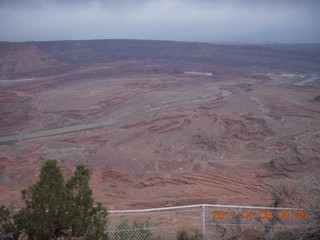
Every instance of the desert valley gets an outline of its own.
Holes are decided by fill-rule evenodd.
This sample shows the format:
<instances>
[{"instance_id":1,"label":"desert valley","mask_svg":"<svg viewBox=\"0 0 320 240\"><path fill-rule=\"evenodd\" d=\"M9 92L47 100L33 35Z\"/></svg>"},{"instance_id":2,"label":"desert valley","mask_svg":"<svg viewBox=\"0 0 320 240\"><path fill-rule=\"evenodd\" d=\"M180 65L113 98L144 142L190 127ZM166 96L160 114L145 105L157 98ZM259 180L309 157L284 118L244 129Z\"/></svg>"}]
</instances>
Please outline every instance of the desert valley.
<instances>
[{"instance_id":1,"label":"desert valley","mask_svg":"<svg viewBox=\"0 0 320 240\"><path fill-rule=\"evenodd\" d=\"M206 203L260 206L271 206L270 187L283 182L293 182L320 169L320 52L255 45L235 45L187 42L124 40L97 40L93 41L63 41L14 43L0 42L0 204L19 204L21 190L37 182L40 166L48 159L58 159L67 178L72 174L77 164L83 163L93 170L91 184L95 198L109 209L132 209Z\"/></svg>"}]
</instances>

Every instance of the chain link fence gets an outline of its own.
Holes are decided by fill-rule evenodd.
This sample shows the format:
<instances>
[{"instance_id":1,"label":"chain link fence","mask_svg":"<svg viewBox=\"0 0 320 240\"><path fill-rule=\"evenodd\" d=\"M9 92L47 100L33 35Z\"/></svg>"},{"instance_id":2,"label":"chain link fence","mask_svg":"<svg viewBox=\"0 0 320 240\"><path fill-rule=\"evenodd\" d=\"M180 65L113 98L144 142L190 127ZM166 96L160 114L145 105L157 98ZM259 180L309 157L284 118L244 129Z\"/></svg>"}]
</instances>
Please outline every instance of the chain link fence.
<instances>
[{"instance_id":1,"label":"chain link fence","mask_svg":"<svg viewBox=\"0 0 320 240\"><path fill-rule=\"evenodd\" d=\"M226 239L236 235L247 229L256 229L264 233L266 237L270 239L276 232L304 227L309 227L313 225L314 221L313 217L309 211L303 209L281 208L250 207L238 206L210 205L192 205L190 206L173 207L139 210L122 210L109 212L109 223L107 229L108 235L110 240L176 240L179 230L189 231L191 235L195 235L193 239L200 240Z\"/></svg>"}]
</instances>

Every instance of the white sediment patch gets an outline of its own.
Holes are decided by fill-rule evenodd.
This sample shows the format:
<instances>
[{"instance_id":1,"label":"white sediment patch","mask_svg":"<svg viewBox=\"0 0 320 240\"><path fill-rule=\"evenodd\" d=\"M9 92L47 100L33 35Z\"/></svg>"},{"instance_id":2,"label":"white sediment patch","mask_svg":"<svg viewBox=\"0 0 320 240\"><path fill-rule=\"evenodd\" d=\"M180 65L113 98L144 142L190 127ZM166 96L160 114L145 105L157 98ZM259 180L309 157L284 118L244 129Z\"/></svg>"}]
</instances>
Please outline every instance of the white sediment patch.
<instances>
[{"instance_id":1,"label":"white sediment patch","mask_svg":"<svg viewBox=\"0 0 320 240\"><path fill-rule=\"evenodd\" d=\"M190 71L192 72L184 72L184 74L198 75L211 76L212 76L212 73L202 72Z\"/></svg>"},{"instance_id":2,"label":"white sediment patch","mask_svg":"<svg viewBox=\"0 0 320 240\"><path fill-rule=\"evenodd\" d=\"M294 82L293 84L297 86L303 86L307 84L317 80L320 79L320 72L315 72L317 73L312 73L307 76L307 77L303 79L298 81L299 82Z\"/></svg>"}]
</instances>

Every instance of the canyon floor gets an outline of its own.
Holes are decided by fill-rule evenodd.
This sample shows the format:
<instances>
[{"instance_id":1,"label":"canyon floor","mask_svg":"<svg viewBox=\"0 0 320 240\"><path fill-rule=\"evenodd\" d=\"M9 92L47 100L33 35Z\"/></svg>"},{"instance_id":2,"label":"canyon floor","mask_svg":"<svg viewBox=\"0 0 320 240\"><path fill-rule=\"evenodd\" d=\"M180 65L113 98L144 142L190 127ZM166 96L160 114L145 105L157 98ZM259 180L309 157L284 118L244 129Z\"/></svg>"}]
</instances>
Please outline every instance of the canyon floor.
<instances>
[{"instance_id":1,"label":"canyon floor","mask_svg":"<svg viewBox=\"0 0 320 240\"><path fill-rule=\"evenodd\" d=\"M207 66L175 64L173 68L159 64L147 64L143 63L100 64L82 67L64 66L69 71L44 74L21 73L16 76L2 76L0 83L0 204L18 204L21 190L37 181L40 167L48 159L57 159L66 177L70 177L78 164L84 164L92 169L91 185L96 200L101 202L110 209L132 209L206 203L260 206L268 206L272 203L270 187L283 182L293 182L320 169L320 102L315 100L320 88L320 74L316 69L307 71L282 68L250 68L245 71L229 70L225 65L209 72ZM15 51L19 58L12 54L10 59L23 59L26 52L31 56L40 56L33 47ZM21 72L27 64L21 64L14 69ZM43 58L34 62L37 67Z\"/></svg>"}]
</instances>

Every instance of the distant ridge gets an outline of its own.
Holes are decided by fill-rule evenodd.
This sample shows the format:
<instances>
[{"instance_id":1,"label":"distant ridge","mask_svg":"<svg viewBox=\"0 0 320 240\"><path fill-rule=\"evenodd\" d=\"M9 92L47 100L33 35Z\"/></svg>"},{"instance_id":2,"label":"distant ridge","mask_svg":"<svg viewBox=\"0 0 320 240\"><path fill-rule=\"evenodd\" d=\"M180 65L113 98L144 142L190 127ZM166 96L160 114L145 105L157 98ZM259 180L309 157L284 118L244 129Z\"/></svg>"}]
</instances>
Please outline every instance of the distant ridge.
<instances>
[{"instance_id":1,"label":"distant ridge","mask_svg":"<svg viewBox=\"0 0 320 240\"><path fill-rule=\"evenodd\" d=\"M91 66L113 66L116 64L156 64L164 66L170 66L180 70L183 68L195 69L203 71L210 72L223 69L223 70L244 72L248 70L263 69L277 71L291 71L295 72L318 71L320 64L320 53L316 52L302 51L293 50L283 47L279 48L275 48L273 44L264 46L258 45L235 45L189 42L160 41L146 40L84 40L80 41L66 41L32 42L15 43L9 42L0 42L0 78L11 79L24 77L53 76L59 73L69 72L81 68Z\"/></svg>"},{"instance_id":2,"label":"distant ridge","mask_svg":"<svg viewBox=\"0 0 320 240\"><path fill-rule=\"evenodd\" d=\"M315 52L319 52L320 54L320 43L312 43L294 44L281 44L283 43L266 44L263 43L259 46L265 47L281 49L293 50L304 51Z\"/></svg>"}]
</instances>

